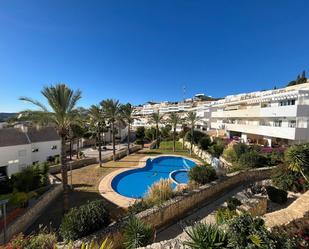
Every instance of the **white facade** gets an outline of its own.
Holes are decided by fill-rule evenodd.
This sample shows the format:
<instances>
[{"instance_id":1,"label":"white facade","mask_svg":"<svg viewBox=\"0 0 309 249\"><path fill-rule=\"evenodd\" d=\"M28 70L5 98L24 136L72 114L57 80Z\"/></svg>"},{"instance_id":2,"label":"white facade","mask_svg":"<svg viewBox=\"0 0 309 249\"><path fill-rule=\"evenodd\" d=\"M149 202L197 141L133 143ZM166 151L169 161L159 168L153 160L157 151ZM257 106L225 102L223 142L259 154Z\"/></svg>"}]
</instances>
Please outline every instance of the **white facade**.
<instances>
[{"instance_id":1,"label":"white facade","mask_svg":"<svg viewBox=\"0 0 309 249\"><path fill-rule=\"evenodd\" d=\"M6 176L10 177L13 174L18 172L24 168L35 163L44 162L51 158L61 154L61 141L55 129L51 127L33 128L21 127L19 128L6 128L0 129L0 179Z\"/></svg>"},{"instance_id":2,"label":"white facade","mask_svg":"<svg viewBox=\"0 0 309 249\"><path fill-rule=\"evenodd\" d=\"M309 141L309 125L308 121L309 115L309 83L273 90L256 92L245 94L241 94L228 96L224 99L214 102L212 107L216 108L211 115L211 129L225 129L229 136L238 135L246 142L263 142L269 146L276 144L280 145L284 144L303 143Z\"/></svg>"},{"instance_id":3,"label":"white facade","mask_svg":"<svg viewBox=\"0 0 309 249\"><path fill-rule=\"evenodd\" d=\"M16 145L12 146L0 147L0 167L6 167L6 172L9 177L13 174L18 172L24 168L35 163L40 162L44 162L49 158L47 157L53 156L60 155L61 151L61 143L59 139L58 141L54 141L42 142L30 144Z\"/></svg>"},{"instance_id":4,"label":"white facade","mask_svg":"<svg viewBox=\"0 0 309 249\"><path fill-rule=\"evenodd\" d=\"M61 154L61 143L60 139L55 141L39 142L31 144L31 151L32 151L31 155L31 159L32 163L30 164L37 162L43 162L47 160L49 156L50 157L53 157Z\"/></svg>"},{"instance_id":5,"label":"white facade","mask_svg":"<svg viewBox=\"0 0 309 249\"><path fill-rule=\"evenodd\" d=\"M5 167L3 169L9 177L13 174L19 172L23 168L27 166L32 164L31 151L31 145L29 144L26 144L22 145L10 146L4 147L0 147L0 168Z\"/></svg>"}]
</instances>

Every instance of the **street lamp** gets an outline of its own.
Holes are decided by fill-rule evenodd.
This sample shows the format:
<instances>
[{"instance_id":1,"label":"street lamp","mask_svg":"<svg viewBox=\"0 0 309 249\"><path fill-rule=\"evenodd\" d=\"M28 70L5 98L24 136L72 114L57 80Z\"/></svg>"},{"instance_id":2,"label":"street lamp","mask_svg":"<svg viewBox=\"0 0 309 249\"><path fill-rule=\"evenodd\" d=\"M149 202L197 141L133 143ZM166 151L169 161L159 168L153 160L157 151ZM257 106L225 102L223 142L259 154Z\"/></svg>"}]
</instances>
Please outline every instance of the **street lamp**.
<instances>
[{"instance_id":1,"label":"street lamp","mask_svg":"<svg viewBox=\"0 0 309 249\"><path fill-rule=\"evenodd\" d=\"M0 200L1 211L3 212L4 222L4 228L3 232L4 240L4 245L6 242L6 205L8 202L8 200L6 199L4 200Z\"/></svg>"}]
</instances>

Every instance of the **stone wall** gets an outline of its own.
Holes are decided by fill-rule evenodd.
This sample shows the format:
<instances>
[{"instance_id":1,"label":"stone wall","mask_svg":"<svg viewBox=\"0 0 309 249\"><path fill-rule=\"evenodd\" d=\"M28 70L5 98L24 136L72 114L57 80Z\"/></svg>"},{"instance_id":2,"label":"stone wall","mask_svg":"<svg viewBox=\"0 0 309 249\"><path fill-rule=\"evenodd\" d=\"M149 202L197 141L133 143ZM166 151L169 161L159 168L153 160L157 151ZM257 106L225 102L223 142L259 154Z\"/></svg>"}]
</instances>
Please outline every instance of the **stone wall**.
<instances>
[{"instance_id":1,"label":"stone wall","mask_svg":"<svg viewBox=\"0 0 309 249\"><path fill-rule=\"evenodd\" d=\"M250 199L246 198L247 199L242 199L242 205L238 207L237 207L236 211L240 213L244 211L251 213L253 216L265 214L267 209L267 198L265 197L257 196L253 195ZM175 238L154 243L145 247L141 247L137 249L167 249L165 248L172 249L187 249L189 248L183 246L183 241L187 241L189 239L187 233L183 232ZM217 210L215 210L202 220L202 222L206 222L208 224L215 224L216 220L216 214ZM188 226L190 227L186 227L186 229L189 229L193 226ZM236 197L239 198L239 196Z\"/></svg>"},{"instance_id":2,"label":"stone wall","mask_svg":"<svg viewBox=\"0 0 309 249\"><path fill-rule=\"evenodd\" d=\"M50 203L62 193L63 188L61 183L54 180L52 181L54 183L49 190L39 197L34 204L27 208L26 212L7 227L6 237L6 241L10 240L14 235L24 231L34 222ZM4 240L3 231L0 235L0 244L3 244Z\"/></svg>"},{"instance_id":3,"label":"stone wall","mask_svg":"<svg viewBox=\"0 0 309 249\"><path fill-rule=\"evenodd\" d=\"M72 169L75 169L83 167L88 165L95 164L97 162L96 158L85 158L80 160L72 161L67 163L68 171L72 166ZM56 166L51 166L49 169L49 173L52 174L57 174L61 172L61 165L54 165Z\"/></svg>"},{"instance_id":4,"label":"stone wall","mask_svg":"<svg viewBox=\"0 0 309 249\"><path fill-rule=\"evenodd\" d=\"M116 151L116 160L118 160L128 155L128 153L127 148L124 148L118 151ZM142 146L140 145L133 145L130 149L130 153L134 153L140 150L141 148L142 150ZM103 163L106 162L113 160L113 155L111 152L111 154L104 157L102 157L102 161Z\"/></svg>"},{"instance_id":5,"label":"stone wall","mask_svg":"<svg viewBox=\"0 0 309 249\"><path fill-rule=\"evenodd\" d=\"M192 147L192 152L206 162L206 163L211 164L212 162L214 157L209 153L206 151L202 150L197 146L193 144ZM184 144L185 147L189 149L190 149L191 144L190 143L190 142L185 141ZM182 143L183 143L183 139L178 140Z\"/></svg>"},{"instance_id":6,"label":"stone wall","mask_svg":"<svg viewBox=\"0 0 309 249\"><path fill-rule=\"evenodd\" d=\"M274 168L274 167L255 169L245 171L240 171L232 173L220 179L200 187L182 195L167 201L158 207L158 206L152 208L144 211L136 215L137 217L145 222L152 224L157 229L161 229L184 217L193 210L202 206L209 201L229 191L233 188L242 184L258 181L269 178ZM93 234L82 239L81 241L90 241L94 240L100 243L105 238L108 236L110 240L112 240L115 248L121 247L122 243L121 227L123 226L124 221L120 221L120 222L112 224L106 229L101 230ZM75 242L80 244L80 241Z\"/></svg>"}]
</instances>

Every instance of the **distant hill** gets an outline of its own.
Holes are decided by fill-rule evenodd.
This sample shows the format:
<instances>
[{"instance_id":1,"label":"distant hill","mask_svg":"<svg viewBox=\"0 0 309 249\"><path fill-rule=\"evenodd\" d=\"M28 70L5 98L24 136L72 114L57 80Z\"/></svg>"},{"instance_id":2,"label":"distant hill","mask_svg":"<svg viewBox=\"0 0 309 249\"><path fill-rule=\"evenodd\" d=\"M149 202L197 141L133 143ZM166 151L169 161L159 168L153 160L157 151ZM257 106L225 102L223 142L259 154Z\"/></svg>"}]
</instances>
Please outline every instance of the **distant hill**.
<instances>
[{"instance_id":1,"label":"distant hill","mask_svg":"<svg viewBox=\"0 0 309 249\"><path fill-rule=\"evenodd\" d=\"M9 118L16 116L16 113L0 113L0 122L4 122L5 121Z\"/></svg>"}]
</instances>

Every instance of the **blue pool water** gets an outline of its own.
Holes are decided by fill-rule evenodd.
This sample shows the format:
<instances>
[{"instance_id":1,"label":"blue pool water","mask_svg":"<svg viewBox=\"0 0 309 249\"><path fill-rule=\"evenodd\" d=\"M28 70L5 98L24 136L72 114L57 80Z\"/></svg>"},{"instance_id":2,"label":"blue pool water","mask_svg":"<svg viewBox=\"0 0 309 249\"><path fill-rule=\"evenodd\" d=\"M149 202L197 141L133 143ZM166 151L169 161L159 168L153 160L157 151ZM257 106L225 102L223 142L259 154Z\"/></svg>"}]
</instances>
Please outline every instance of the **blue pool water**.
<instances>
[{"instance_id":1,"label":"blue pool water","mask_svg":"<svg viewBox=\"0 0 309 249\"><path fill-rule=\"evenodd\" d=\"M188 174L188 170L180 170L172 172L171 177L171 178L179 184L184 184L188 183L189 179Z\"/></svg>"},{"instance_id":2,"label":"blue pool water","mask_svg":"<svg viewBox=\"0 0 309 249\"><path fill-rule=\"evenodd\" d=\"M140 198L144 196L148 189L153 183L158 181L162 178L164 179L168 179L171 172L177 170L185 169L187 170L191 168L197 164L190 160L181 157L165 156L155 158L154 160L148 159L145 167L124 172L114 177L112 181L112 186L115 191L124 196L132 198Z\"/></svg>"}]
</instances>

